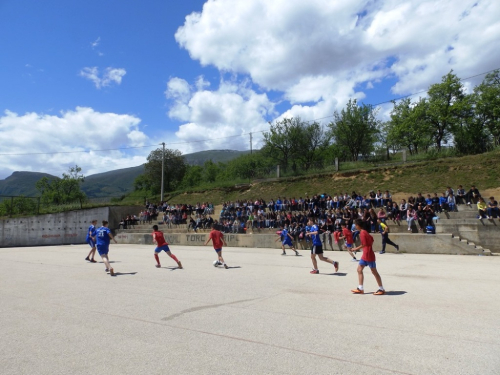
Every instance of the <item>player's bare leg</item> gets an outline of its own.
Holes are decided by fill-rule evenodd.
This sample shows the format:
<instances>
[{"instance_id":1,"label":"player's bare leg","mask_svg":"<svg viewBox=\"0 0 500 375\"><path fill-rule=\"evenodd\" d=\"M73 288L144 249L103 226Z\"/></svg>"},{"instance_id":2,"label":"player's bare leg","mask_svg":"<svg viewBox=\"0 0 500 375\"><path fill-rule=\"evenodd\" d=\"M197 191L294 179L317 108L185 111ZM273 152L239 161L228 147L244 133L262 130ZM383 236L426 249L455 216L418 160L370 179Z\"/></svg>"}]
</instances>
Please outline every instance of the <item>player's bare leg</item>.
<instances>
[{"instance_id":1,"label":"player's bare leg","mask_svg":"<svg viewBox=\"0 0 500 375\"><path fill-rule=\"evenodd\" d=\"M228 267L224 260L222 256L222 251L217 252L218 255L218 259L221 264L227 269L228 269Z\"/></svg>"},{"instance_id":2,"label":"player's bare leg","mask_svg":"<svg viewBox=\"0 0 500 375\"><path fill-rule=\"evenodd\" d=\"M181 263L177 258L175 255L170 252L167 253L169 257L170 257L178 264L178 268L180 269L184 268L183 267Z\"/></svg>"},{"instance_id":3,"label":"player's bare leg","mask_svg":"<svg viewBox=\"0 0 500 375\"><path fill-rule=\"evenodd\" d=\"M107 254L102 254L101 257L105 265L107 271L108 269L109 271L111 276L114 276L114 271L112 267L110 266L109 259Z\"/></svg>"}]
</instances>

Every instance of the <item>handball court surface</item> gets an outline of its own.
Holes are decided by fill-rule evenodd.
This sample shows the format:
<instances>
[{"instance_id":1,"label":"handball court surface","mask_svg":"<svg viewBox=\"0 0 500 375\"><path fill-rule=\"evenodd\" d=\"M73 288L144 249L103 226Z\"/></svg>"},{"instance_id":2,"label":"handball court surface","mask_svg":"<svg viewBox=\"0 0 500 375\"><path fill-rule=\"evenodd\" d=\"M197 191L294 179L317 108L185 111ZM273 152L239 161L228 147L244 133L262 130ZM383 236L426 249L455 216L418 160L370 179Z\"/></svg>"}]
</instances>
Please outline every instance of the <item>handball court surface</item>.
<instances>
[{"instance_id":1,"label":"handball court surface","mask_svg":"<svg viewBox=\"0 0 500 375\"><path fill-rule=\"evenodd\" d=\"M308 251L300 251L302 256L280 256L280 249L224 248L223 255L230 269L212 267L217 256L211 247L171 246L172 252L183 262L184 270L175 269L173 260L161 253L162 268L156 270L152 246L111 244L110 257L117 276L106 274L102 263L91 264L84 261L89 246L83 245L0 249L0 344L1 374L342 374L500 374L500 271L500 257L391 254L377 255L377 266L388 294L375 297L376 283L369 269L365 268L365 295L354 295L349 291L358 285L356 267L346 252L326 252L327 256L341 262L339 272L335 275L333 266L319 261L320 275L310 275L311 263Z\"/></svg>"}]
</instances>

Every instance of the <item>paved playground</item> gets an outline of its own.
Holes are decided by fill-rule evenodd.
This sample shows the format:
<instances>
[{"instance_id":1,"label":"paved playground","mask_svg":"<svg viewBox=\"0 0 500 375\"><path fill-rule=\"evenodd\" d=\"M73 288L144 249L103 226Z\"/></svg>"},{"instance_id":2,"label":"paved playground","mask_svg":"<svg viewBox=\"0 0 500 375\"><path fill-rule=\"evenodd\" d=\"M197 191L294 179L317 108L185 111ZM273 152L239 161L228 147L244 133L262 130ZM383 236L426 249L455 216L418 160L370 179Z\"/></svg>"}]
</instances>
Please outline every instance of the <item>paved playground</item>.
<instances>
[{"instance_id":1,"label":"paved playground","mask_svg":"<svg viewBox=\"0 0 500 375\"><path fill-rule=\"evenodd\" d=\"M351 295L350 289L357 287L356 266L345 252L327 252L326 255L340 261L340 270L336 275L331 265L320 262L320 275L310 275L311 263L308 252L301 251L302 256L280 256L280 250L228 248L222 253L231 269L216 268L211 265L217 256L211 247L172 246L172 251L182 261L185 270L174 269L175 263L162 252L160 256L163 268L155 269L152 246L111 244L110 256L117 276L105 274L103 263L91 264L84 261L88 249L87 245L0 249L0 357L2 374L331 374L500 374L500 299L498 295L500 257L391 254L377 255L377 265L388 295ZM365 291L376 291L376 282L367 268L365 274Z\"/></svg>"}]
</instances>

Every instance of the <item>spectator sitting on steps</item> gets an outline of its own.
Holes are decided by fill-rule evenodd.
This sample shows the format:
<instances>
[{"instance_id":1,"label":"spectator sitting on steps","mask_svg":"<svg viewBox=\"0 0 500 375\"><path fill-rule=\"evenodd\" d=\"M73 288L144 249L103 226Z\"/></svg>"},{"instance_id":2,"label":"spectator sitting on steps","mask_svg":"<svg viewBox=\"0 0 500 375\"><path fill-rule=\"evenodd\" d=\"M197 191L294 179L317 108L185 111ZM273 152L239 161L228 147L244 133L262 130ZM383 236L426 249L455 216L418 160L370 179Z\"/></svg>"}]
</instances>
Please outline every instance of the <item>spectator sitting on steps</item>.
<instances>
[{"instance_id":1,"label":"spectator sitting on steps","mask_svg":"<svg viewBox=\"0 0 500 375\"><path fill-rule=\"evenodd\" d=\"M467 192L466 197L467 205L471 206L471 202L472 203L478 202L479 197L481 197L481 196L478 189L473 185L472 185L470 190Z\"/></svg>"},{"instance_id":2,"label":"spectator sitting on steps","mask_svg":"<svg viewBox=\"0 0 500 375\"><path fill-rule=\"evenodd\" d=\"M489 199L487 211L488 215L488 219L493 219L494 217L496 218L500 216L500 212L498 207L498 203L494 198L492 195Z\"/></svg>"},{"instance_id":3,"label":"spectator sitting on steps","mask_svg":"<svg viewBox=\"0 0 500 375\"><path fill-rule=\"evenodd\" d=\"M487 205L483 198L479 196L479 200L477 204L478 212L478 219L480 220L486 218L487 206Z\"/></svg>"}]
</instances>

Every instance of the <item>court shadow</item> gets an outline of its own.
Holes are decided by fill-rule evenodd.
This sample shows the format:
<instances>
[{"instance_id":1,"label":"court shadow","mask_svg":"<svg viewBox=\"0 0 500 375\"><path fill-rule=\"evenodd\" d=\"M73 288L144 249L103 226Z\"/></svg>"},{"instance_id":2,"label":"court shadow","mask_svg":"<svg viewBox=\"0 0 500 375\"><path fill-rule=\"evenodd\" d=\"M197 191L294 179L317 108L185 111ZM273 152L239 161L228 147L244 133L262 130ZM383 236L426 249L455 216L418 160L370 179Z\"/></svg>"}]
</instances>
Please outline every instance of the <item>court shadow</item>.
<instances>
[{"instance_id":1,"label":"court shadow","mask_svg":"<svg viewBox=\"0 0 500 375\"><path fill-rule=\"evenodd\" d=\"M347 273L342 273L337 272L337 273L322 274L320 275L335 276L339 276L344 277L342 276L347 276Z\"/></svg>"},{"instance_id":2,"label":"court shadow","mask_svg":"<svg viewBox=\"0 0 500 375\"><path fill-rule=\"evenodd\" d=\"M395 296L399 295L403 295L407 293L406 291L386 291L385 295L391 295Z\"/></svg>"},{"instance_id":3,"label":"court shadow","mask_svg":"<svg viewBox=\"0 0 500 375\"><path fill-rule=\"evenodd\" d=\"M137 272L121 273L123 272L115 272L115 275L113 276L129 275L133 275L137 274Z\"/></svg>"},{"instance_id":4,"label":"court shadow","mask_svg":"<svg viewBox=\"0 0 500 375\"><path fill-rule=\"evenodd\" d=\"M240 266L235 266L231 267L228 267L228 269L238 269L243 267Z\"/></svg>"}]
</instances>

